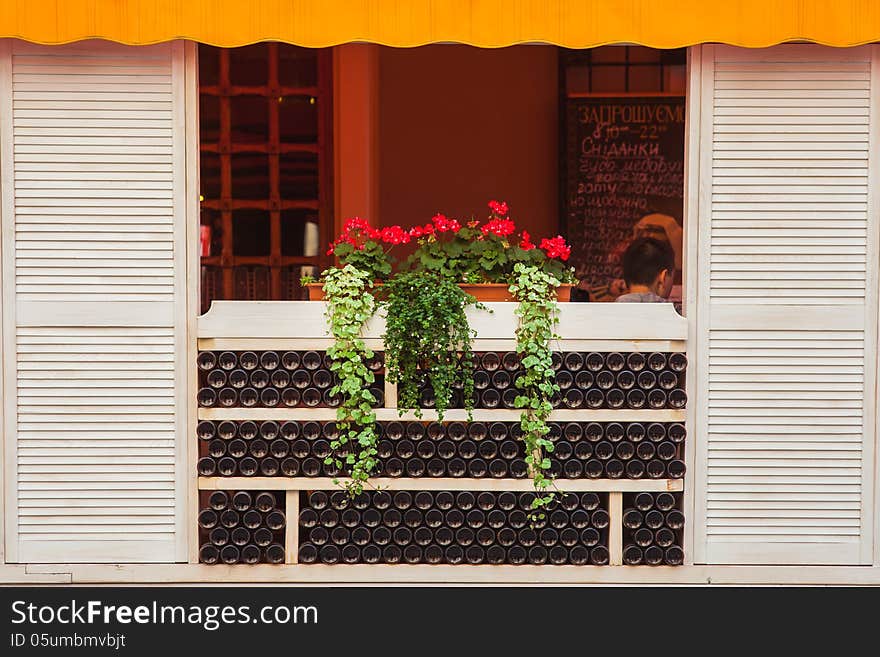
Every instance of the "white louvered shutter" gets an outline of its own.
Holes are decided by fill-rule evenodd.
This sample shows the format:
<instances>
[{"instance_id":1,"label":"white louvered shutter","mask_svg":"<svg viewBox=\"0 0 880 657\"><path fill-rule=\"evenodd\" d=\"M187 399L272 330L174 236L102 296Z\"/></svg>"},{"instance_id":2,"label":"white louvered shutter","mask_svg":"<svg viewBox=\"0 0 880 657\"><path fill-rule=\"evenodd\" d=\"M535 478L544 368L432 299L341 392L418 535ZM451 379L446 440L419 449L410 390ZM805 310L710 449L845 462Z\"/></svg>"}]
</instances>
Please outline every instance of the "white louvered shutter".
<instances>
[{"instance_id":1,"label":"white louvered shutter","mask_svg":"<svg viewBox=\"0 0 880 657\"><path fill-rule=\"evenodd\" d=\"M878 168L871 105L878 73L872 69L872 48L835 49L800 45L753 50L707 45L702 52L701 183L698 324L698 389L702 399L697 411L696 562L718 564L858 564L871 562L877 303L876 190L868 171Z\"/></svg>"},{"instance_id":2,"label":"white louvered shutter","mask_svg":"<svg viewBox=\"0 0 880 657\"><path fill-rule=\"evenodd\" d=\"M49 47L7 41L3 43L4 151L9 161L3 161L4 239L4 288L7 403L6 434L14 464L7 506L7 560L22 562L169 562L183 558L176 523L176 482L182 478L175 459L175 435L183 435L185 348L184 246L182 106L182 44L167 44L138 48L95 42Z\"/></svg>"}]
</instances>

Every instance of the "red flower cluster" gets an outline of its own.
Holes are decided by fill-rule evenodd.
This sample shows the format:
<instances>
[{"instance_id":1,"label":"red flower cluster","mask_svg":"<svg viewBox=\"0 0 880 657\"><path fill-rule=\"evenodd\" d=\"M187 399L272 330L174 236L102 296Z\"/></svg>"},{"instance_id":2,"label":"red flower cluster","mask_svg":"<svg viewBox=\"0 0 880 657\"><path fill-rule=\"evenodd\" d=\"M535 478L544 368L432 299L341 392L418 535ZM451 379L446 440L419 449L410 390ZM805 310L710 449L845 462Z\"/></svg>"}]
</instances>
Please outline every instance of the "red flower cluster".
<instances>
[{"instance_id":1,"label":"red flower cluster","mask_svg":"<svg viewBox=\"0 0 880 657\"><path fill-rule=\"evenodd\" d=\"M551 239L544 238L539 245L541 249L545 251L547 257L552 259L557 258L563 261L567 261L571 252L571 247L566 244L565 240L562 236L558 236Z\"/></svg>"},{"instance_id":2,"label":"red flower cluster","mask_svg":"<svg viewBox=\"0 0 880 657\"><path fill-rule=\"evenodd\" d=\"M523 230L521 236L520 248L526 251L531 250L536 248L536 245L532 243L530 239L530 235L527 231Z\"/></svg>"},{"instance_id":3,"label":"red flower cluster","mask_svg":"<svg viewBox=\"0 0 880 657\"><path fill-rule=\"evenodd\" d=\"M506 202L500 202L493 200L488 203L488 207L492 210L493 214L494 214L500 217L504 217L508 214L509 210L508 206Z\"/></svg>"},{"instance_id":4,"label":"red flower cluster","mask_svg":"<svg viewBox=\"0 0 880 657\"><path fill-rule=\"evenodd\" d=\"M366 240L379 241L386 244L393 245L408 243L410 239L410 233L397 225L383 228L373 228L367 220L357 217L347 219L344 225L342 234L328 246L327 255L333 254L337 245L344 243L350 244L359 250L363 250Z\"/></svg>"},{"instance_id":5,"label":"red flower cluster","mask_svg":"<svg viewBox=\"0 0 880 657\"><path fill-rule=\"evenodd\" d=\"M380 231L381 235L381 241L386 244L396 245L408 243L410 240L410 234L398 225L388 227L384 228Z\"/></svg>"},{"instance_id":6,"label":"red flower cluster","mask_svg":"<svg viewBox=\"0 0 880 657\"><path fill-rule=\"evenodd\" d=\"M433 227L439 233L450 231L456 233L458 233L461 228L460 223L455 219L450 219L441 213L437 213L432 219Z\"/></svg>"},{"instance_id":7,"label":"red flower cluster","mask_svg":"<svg viewBox=\"0 0 880 657\"><path fill-rule=\"evenodd\" d=\"M493 218L481 227L481 231L484 235L491 234L501 237L505 237L513 234L516 230L516 226L512 220L504 218Z\"/></svg>"}]
</instances>

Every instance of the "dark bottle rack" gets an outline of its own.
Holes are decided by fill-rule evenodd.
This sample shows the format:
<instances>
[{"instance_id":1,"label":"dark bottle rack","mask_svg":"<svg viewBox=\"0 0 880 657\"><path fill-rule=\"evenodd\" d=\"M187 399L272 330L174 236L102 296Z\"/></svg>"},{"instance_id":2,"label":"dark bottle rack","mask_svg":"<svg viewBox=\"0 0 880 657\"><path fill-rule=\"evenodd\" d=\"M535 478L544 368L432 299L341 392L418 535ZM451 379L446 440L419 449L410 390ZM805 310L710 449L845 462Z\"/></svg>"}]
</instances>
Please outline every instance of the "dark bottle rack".
<instances>
[{"instance_id":1,"label":"dark bottle rack","mask_svg":"<svg viewBox=\"0 0 880 657\"><path fill-rule=\"evenodd\" d=\"M263 563L280 564L285 562L285 528L287 520L285 510L285 493L276 491L207 491L200 491L198 523L199 549L199 562L205 564L248 564ZM260 504L271 498L271 507ZM249 496L250 504L242 504Z\"/></svg>"},{"instance_id":2,"label":"dark bottle rack","mask_svg":"<svg viewBox=\"0 0 880 657\"><path fill-rule=\"evenodd\" d=\"M378 423L380 465L374 476L409 477L522 478L526 476L525 451L518 422L434 422L392 421ZM337 434L336 421L294 421L202 420L196 428L199 443L199 475L204 476L247 476L334 477L343 474L334 465L323 463ZM551 471L555 477L571 479L597 478L608 479L681 478L684 474L685 427L680 423L551 422L549 436L556 446L551 457Z\"/></svg>"},{"instance_id":3,"label":"dark bottle rack","mask_svg":"<svg viewBox=\"0 0 880 657\"><path fill-rule=\"evenodd\" d=\"M298 563L346 564L367 563L432 564L550 564L605 565L609 559L608 537L609 521L607 493L565 493L538 523L528 520L532 493L500 493L485 491L367 491L353 501L343 491L300 493L299 538Z\"/></svg>"},{"instance_id":4,"label":"dark bottle rack","mask_svg":"<svg viewBox=\"0 0 880 657\"><path fill-rule=\"evenodd\" d=\"M196 364L199 378L198 406L205 408L330 408L340 405L341 397L329 393L339 380L330 370L330 360L324 351L235 351L199 351ZM370 387L376 399L375 408L384 407L384 354L378 351L369 364L376 380Z\"/></svg>"},{"instance_id":5,"label":"dark bottle rack","mask_svg":"<svg viewBox=\"0 0 880 657\"><path fill-rule=\"evenodd\" d=\"M685 408L687 401L685 391L686 356L680 352L553 352L553 362L561 392L552 401L554 408L567 409L642 409L657 410ZM483 409L513 409L518 391L515 380L523 373L516 352L476 352L476 362L473 407ZM424 408L434 408L433 391L425 384L420 387L420 405ZM454 388L448 408L461 408L465 405L461 384Z\"/></svg>"},{"instance_id":6,"label":"dark bottle rack","mask_svg":"<svg viewBox=\"0 0 880 657\"><path fill-rule=\"evenodd\" d=\"M647 493L625 493L623 497L623 565L666 565L673 566L682 565L684 559L683 546L684 524L685 520L682 506L683 494L676 492Z\"/></svg>"}]
</instances>

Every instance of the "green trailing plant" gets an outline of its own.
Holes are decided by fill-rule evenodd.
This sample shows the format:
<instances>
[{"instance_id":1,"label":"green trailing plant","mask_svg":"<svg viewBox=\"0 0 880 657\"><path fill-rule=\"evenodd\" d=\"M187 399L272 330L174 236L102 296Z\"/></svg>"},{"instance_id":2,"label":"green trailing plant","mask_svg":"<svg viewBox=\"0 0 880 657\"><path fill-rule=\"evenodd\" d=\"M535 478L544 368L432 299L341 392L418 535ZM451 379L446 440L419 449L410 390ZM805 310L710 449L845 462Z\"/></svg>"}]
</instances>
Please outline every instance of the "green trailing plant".
<instances>
[{"instance_id":1,"label":"green trailing plant","mask_svg":"<svg viewBox=\"0 0 880 657\"><path fill-rule=\"evenodd\" d=\"M522 409L520 420L523 440L526 446L526 459L533 481L536 495L532 505L533 512L542 517L544 508L553 502L555 494L551 490L552 480L546 471L550 468L550 458L545 454L553 451L554 445L547 437L549 431L548 420L552 411L552 397L559 392L552 363L551 340L559 338L555 333L555 326L558 321L558 305L556 299L556 289L561 283L559 279L534 265L517 263L514 268L514 279L509 289L518 302L516 313L520 320L516 332L517 349L524 372L517 378L516 385L521 392L515 400L516 407Z\"/></svg>"},{"instance_id":2,"label":"green trailing plant","mask_svg":"<svg viewBox=\"0 0 880 657\"><path fill-rule=\"evenodd\" d=\"M372 273L348 264L341 268L331 267L323 273L325 298L327 302L326 314L334 343L327 351L331 361L331 370L338 378L330 394L340 394L342 399L337 411L338 437L330 443L334 453L325 459L325 463L335 465L350 472L350 479L345 486L352 496L359 495L377 464L377 444L376 416L373 406L376 400L370 389L376 378L366 363L375 354L366 347L361 335L364 325L373 315L376 309L376 301L370 290L373 284ZM348 448L344 460L337 455L342 447Z\"/></svg>"},{"instance_id":3,"label":"green trailing plant","mask_svg":"<svg viewBox=\"0 0 880 657\"><path fill-rule=\"evenodd\" d=\"M465 312L467 307L473 305L483 308L472 296L466 293L450 278L426 271L401 272L384 285L386 324L386 332L384 336L386 375L390 381L397 384L398 408L402 414L406 410L413 410L420 417L420 388L424 382L430 385L435 398L436 409L441 420L448 407L452 392L457 383L461 385L468 414L472 410L474 385L473 377L474 357L471 346L475 332L471 330Z\"/></svg>"}]
</instances>

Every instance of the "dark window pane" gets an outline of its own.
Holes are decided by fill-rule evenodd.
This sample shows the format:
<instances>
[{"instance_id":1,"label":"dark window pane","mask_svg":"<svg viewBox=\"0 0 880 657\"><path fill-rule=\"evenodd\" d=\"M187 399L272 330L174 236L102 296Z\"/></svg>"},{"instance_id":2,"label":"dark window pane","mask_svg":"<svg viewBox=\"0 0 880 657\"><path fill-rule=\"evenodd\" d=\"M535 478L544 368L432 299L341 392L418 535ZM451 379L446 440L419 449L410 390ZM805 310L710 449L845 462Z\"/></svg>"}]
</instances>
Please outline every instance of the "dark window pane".
<instances>
[{"instance_id":1,"label":"dark window pane","mask_svg":"<svg viewBox=\"0 0 880 657\"><path fill-rule=\"evenodd\" d=\"M659 66L643 65L629 66L629 91L634 92L656 92L661 91L661 70Z\"/></svg>"},{"instance_id":2,"label":"dark window pane","mask_svg":"<svg viewBox=\"0 0 880 657\"><path fill-rule=\"evenodd\" d=\"M201 95L199 102L200 138L202 143L216 143L219 139L219 128L220 101L219 97L211 95Z\"/></svg>"},{"instance_id":3,"label":"dark window pane","mask_svg":"<svg viewBox=\"0 0 880 657\"><path fill-rule=\"evenodd\" d=\"M279 130L282 143L315 143L317 139L317 99L310 96L285 96L279 104Z\"/></svg>"},{"instance_id":4,"label":"dark window pane","mask_svg":"<svg viewBox=\"0 0 880 657\"><path fill-rule=\"evenodd\" d=\"M318 200L318 158L316 153L304 152L283 153L280 157L280 195L282 200Z\"/></svg>"},{"instance_id":5,"label":"dark window pane","mask_svg":"<svg viewBox=\"0 0 880 657\"><path fill-rule=\"evenodd\" d=\"M257 86L267 84L268 68L268 44L261 43L232 49L230 55L230 81L233 86Z\"/></svg>"},{"instance_id":6,"label":"dark window pane","mask_svg":"<svg viewBox=\"0 0 880 657\"><path fill-rule=\"evenodd\" d=\"M291 266L282 268L281 273L282 297L287 300L303 300L308 299L308 295L307 290L300 285L300 280L302 276L309 275L313 277L318 277L318 269L313 266Z\"/></svg>"},{"instance_id":7,"label":"dark window pane","mask_svg":"<svg viewBox=\"0 0 880 657\"><path fill-rule=\"evenodd\" d=\"M260 300L270 298L269 279L269 271L268 267L260 266L239 266L234 269L234 298L241 300Z\"/></svg>"},{"instance_id":8,"label":"dark window pane","mask_svg":"<svg viewBox=\"0 0 880 657\"><path fill-rule=\"evenodd\" d=\"M594 63L625 63L626 59L626 47L622 46L603 46L590 50L591 61Z\"/></svg>"},{"instance_id":9,"label":"dark window pane","mask_svg":"<svg viewBox=\"0 0 880 657\"><path fill-rule=\"evenodd\" d=\"M199 82L200 86L214 86L218 84L219 64L219 57L220 49L216 47L200 44L198 52L199 78Z\"/></svg>"},{"instance_id":10,"label":"dark window pane","mask_svg":"<svg viewBox=\"0 0 880 657\"><path fill-rule=\"evenodd\" d=\"M285 44L279 44L279 81L282 86L295 87L311 87L317 85L317 51L310 49L292 46Z\"/></svg>"},{"instance_id":11,"label":"dark window pane","mask_svg":"<svg viewBox=\"0 0 880 657\"><path fill-rule=\"evenodd\" d=\"M237 200L263 200L268 199L270 194L269 177L269 161L267 155L258 153L238 153L231 156L232 172L232 199Z\"/></svg>"},{"instance_id":12,"label":"dark window pane","mask_svg":"<svg viewBox=\"0 0 880 657\"><path fill-rule=\"evenodd\" d=\"M200 152L200 180L201 194L205 199L216 200L220 198L221 190L220 178L221 172L220 157L217 153L209 152Z\"/></svg>"},{"instance_id":13,"label":"dark window pane","mask_svg":"<svg viewBox=\"0 0 880 657\"><path fill-rule=\"evenodd\" d=\"M267 98L259 96L235 96L230 99L231 105L231 119L232 129L231 142L239 144L245 144L256 143L263 144L267 141L269 136Z\"/></svg>"},{"instance_id":14,"label":"dark window pane","mask_svg":"<svg viewBox=\"0 0 880 657\"><path fill-rule=\"evenodd\" d=\"M592 81L591 92L611 92L626 91L626 66L595 66L592 70Z\"/></svg>"},{"instance_id":15,"label":"dark window pane","mask_svg":"<svg viewBox=\"0 0 880 657\"><path fill-rule=\"evenodd\" d=\"M286 210L281 213L281 235L282 243L281 248L283 256L293 256L316 255L317 223L317 213L312 210Z\"/></svg>"},{"instance_id":16,"label":"dark window pane","mask_svg":"<svg viewBox=\"0 0 880 657\"><path fill-rule=\"evenodd\" d=\"M256 210L238 210L233 213L233 247L235 255L244 256L268 256L270 247L270 224L268 212Z\"/></svg>"},{"instance_id":17,"label":"dark window pane","mask_svg":"<svg viewBox=\"0 0 880 657\"><path fill-rule=\"evenodd\" d=\"M579 65L569 67L566 71L565 79L566 81L566 94L585 93L590 92L590 69L588 65Z\"/></svg>"},{"instance_id":18,"label":"dark window pane","mask_svg":"<svg viewBox=\"0 0 880 657\"><path fill-rule=\"evenodd\" d=\"M662 51L652 48L637 46L631 46L629 49L629 63L659 63L660 61Z\"/></svg>"}]
</instances>

